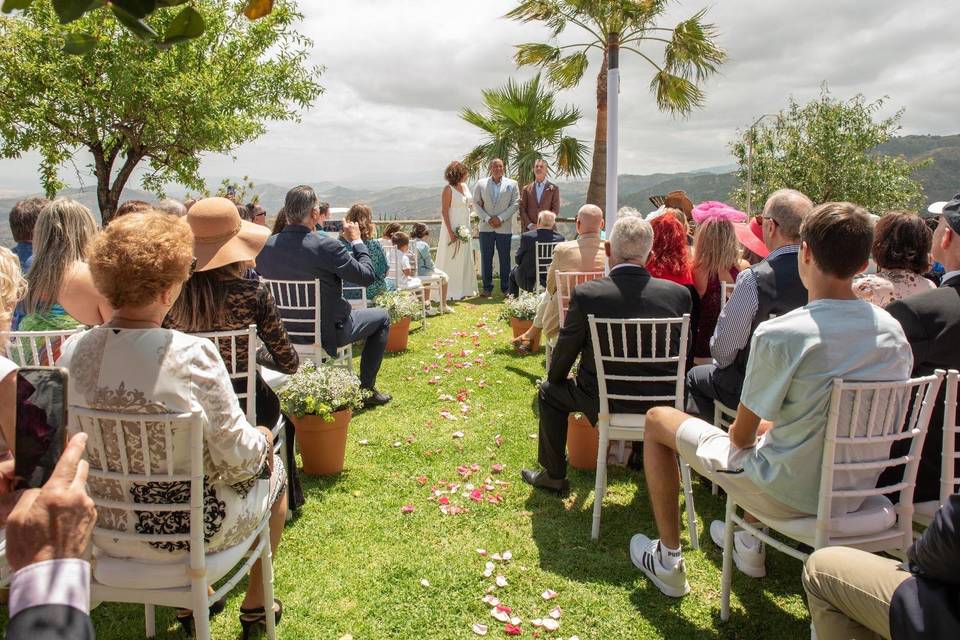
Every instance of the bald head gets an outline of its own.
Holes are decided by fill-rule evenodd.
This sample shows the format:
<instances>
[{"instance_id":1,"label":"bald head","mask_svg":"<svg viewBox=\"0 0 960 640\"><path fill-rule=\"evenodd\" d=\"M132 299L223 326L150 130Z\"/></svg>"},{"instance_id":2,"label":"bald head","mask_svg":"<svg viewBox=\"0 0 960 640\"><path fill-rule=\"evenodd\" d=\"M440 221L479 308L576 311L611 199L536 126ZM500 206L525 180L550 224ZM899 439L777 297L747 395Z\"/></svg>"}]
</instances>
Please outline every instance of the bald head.
<instances>
[{"instance_id":1,"label":"bald head","mask_svg":"<svg viewBox=\"0 0 960 640\"><path fill-rule=\"evenodd\" d=\"M579 209L577 216L578 233L597 233L602 229L604 222L603 212L598 206L591 204L586 204Z\"/></svg>"}]
</instances>

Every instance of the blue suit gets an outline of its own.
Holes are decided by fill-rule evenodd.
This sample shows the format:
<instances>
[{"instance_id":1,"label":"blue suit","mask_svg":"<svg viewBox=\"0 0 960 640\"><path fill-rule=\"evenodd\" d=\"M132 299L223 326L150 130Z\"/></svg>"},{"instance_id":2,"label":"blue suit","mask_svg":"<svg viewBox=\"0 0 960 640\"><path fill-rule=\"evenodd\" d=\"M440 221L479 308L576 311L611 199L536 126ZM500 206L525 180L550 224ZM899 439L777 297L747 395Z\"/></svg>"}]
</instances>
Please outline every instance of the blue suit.
<instances>
[{"instance_id":1,"label":"blue suit","mask_svg":"<svg viewBox=\"0 0 960 640\"><path fill-rule=\"evenodd\" d=\"M475 211L480 216L479 229L479 236L481 255L481 272L482 290L489 292L493 287L493 257L496 250L499 260L501 290L506 293L508 289L508 275L510 271L510 254L512 234L511 226L512 218L519 199L519 189L516 181L502 176L498 189L492 179L484 178L478 181L473 190ZM495 230L490 224L491 218L497 218L503 224Z\"/></svg>"},{"instance_id":2,"label":"blue suit","mask_svg":"<svg viewBox=\"0 0 960 640\"><path fill-rule=\"evenodd\" d=\"M510 293L516 296L520 290L533 291L536 287L537 276L536 269L536 243L555 243L565 241L564 236L551 229L535 229L522 234L516 258L516 266L510 274ZM540 274L541 286L546 286L546 274Z\"/></svg>"},{"instance_id":3,"label":"blue suit","mask_svg":"<svg viewBox=\"0 0 960 640\"><path fill-rule=\"evenodd\" d=\"M373 388L384 354L390 323L388 313L382 309L353 310L349 302L343 298L343 280L366 287L374 281L376 274L366 246L361 241L348 246L333 238L313 232L303 225L292 224L269 238L257 258L257 270L265 279L308 281L320 279L321 334L320 341L327 353L334 354L338 348L365 339L360 368L360 378L363 388ZM303 337L291 336L292 343L303 342ZM292 327L299 331L311 330L308 326Z\"/></svg>"}]
</instances>

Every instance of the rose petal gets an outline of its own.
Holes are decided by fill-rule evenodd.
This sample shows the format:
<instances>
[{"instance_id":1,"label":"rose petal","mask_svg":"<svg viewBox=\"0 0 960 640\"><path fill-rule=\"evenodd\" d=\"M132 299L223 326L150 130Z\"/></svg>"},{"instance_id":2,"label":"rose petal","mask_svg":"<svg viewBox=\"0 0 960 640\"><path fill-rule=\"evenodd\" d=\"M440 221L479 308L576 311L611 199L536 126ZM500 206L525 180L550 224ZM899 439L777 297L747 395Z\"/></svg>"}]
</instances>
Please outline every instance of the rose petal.
<instances>
[{"instance_id":1,"label":"rose petal","mask_svg":"<svg viewBox=\"0 0 960 640\"><path fill-rule=\"evenodd\" d=\"M448 505L450 502L449 497L445 496L441 496L438 500L438 503L442 505Z\"/></svg>"},{"instance_id":2,"label":"rose petal","mask_svg":"<svg viewBox=\"0 0 960 640\"><path fill-rule=\"evenodd\" d=\"M369 444L369 440L365 439L361 439L363 440L359 440L358 443L360 445L365 446Z\"/></svg>"},{"instance_id":3,"label":"rose petal","mask_svg":"<svg viewBox=\"0 0 960 640\"><path fill-rule=\"evenodd\" d=\"M502 575L497 575L495 579L495 584L499 587L503 587L507 586L508 583L506 578Z\"/></svg>"},{"instance_id":4,"label":"rose petal","mask_svg":"<svg viewBox=\"0 0 960 640\"><path fill-rule=\"evenodd\" d=\"M397 448L402 446L402 444L400 441L396 441L393 443L393 447Z\"/></svg>"},{"instance_id":5,"label":"rose petal","mask_svg":"<svg viewBox=\"0 0 960 640\"><path fill-rule=\"evenodd\" d=\"M426 588L430 587L430 582L426 579L421 579L420 581L420 585Z\"/></svg>"},{"instance_id":6,"label":"rose petal","mask_svg":"<svg viewBox=\"0 0 960 640\"><path fill-rule=\"evenodd\" d=\"M548 614L551 618L556 619L560 619L562 612L561 608L559 606L555 606Z\"/></svg>"},{"instance_id":7,"label":"rose petal","mask_svg":"<svg viewBox=\"0 0 960 640\"><path fill-rule=\"evenodd\" d=\"M512 609L508 606L501 603L495 606L498 610L509 614L512 613Z\"/></svg>"},{"instance_id":8,"label":"rose petal","mask_svg":"<svg viewBox=\"0 0 960 640\"><path fill-rule=\"evenodd\" d=\"M495 552L491 557L494 561L501 561L502 557L500 553L499 552Z\"/></svg>"},{"instance_id":9,"label":"rose petal","mask_svg":"<svg viewBox=\"0 0 960 640\"><path fill-rule=\"evenodd\" d=\"M502 611L497 607L493 607L490 612L490 615L500 622L508 623L511 617L510 614L504 611Z\"/></svg>"},{"instance_id":10,"label":"rose petal","mask_svg":"<svg viewBox=\"0 0 960 640\"><path fill-rule=\"evenodd\" d=\"M459 431L452 433L452 437L455 439L459 439L464 437L464 432L460 431Z\"/></svg>"},{"instance_id":11,"label":"rose petal","mask_svg":"<svg viewBox=\"0 0 960 640\"><path fill-rule=\"evenodd\" d=\"M487 551L483 549L479 548L476 549L477 554L481 556L485 556L487 555Z\"/></svg>"},{"instance_id":12,"label":"rose petal","mask_svg":"<svg viewBox=\"0 0 960 640\"><path fill-rule=\"evenodd\" d=\"M533 433L532 433L527 436L531 439L537 439L537 434Z\"/></svg>"},{"instance_id":13,"label":"rose petal","mask_svg":"<svg viewBox=\"0 0 960 640\"><path fill-rule=\"evenodd\" d=\"M504 625L504 632L508 635L521 635L522 631L519 625L509 624L510 623Z\"/></svg>"},{"instance_id":14,"label":"rose petal","mask_svg":"<svg viewBox=\"0 0 960 640\"><path fill-rule=\"evenodd\" d=\"M550 589L546 589L541 595L544 600L550 600L556 598L558 594L554 591Z\"/></svg>"},{"instance_id":15,"label":"rose petal","mask_svg":"<svg viewBox=\"0 0 960 640\"><path fill-rule=\"evenodd\" d=\"M413 504L406 504L401 507L401 512L405 514L408 514L413 512L415 508Z\"/></svg>"},{"instance_id":16,"label":"rose petal","mask_svg":"<svg viewBox=\"0 0 960 640\"><path fill-rule=\"evenodd\" d=\"M472 628L473 633L477 635L482 636L486 635L488 631L488 626L478 623L474 623L471 628Z\"/></svg>"},{"instance_id":17,"label":"rose petal","mask_svg":"<svg viewBox=\"0 0 960 640\"><path fill-rule=\"evenodd\" d=\"M548 631L556 631L560 625L559 621L549 618L545 618L547 619L543 619L543 628Z\"/></svg>"},{"instance_id":18,"label":"rose petal","mask_svg":"<svg viewBox=\"0 0 960 640\"><path fill-rule=\"evenodd\" d=\"M417 476L416 480L418 484L422 486L428 483L428 478L424 475L419 475L421 476Z\"/></svg>"},{"instance_id":19,"label":"rose petal","mask_svg":"<svg viewBox=\"0 0 960 640\"><path fill-rule=\"evenodd\" d=\"M542 619L538 618L536 619L531 620L531 624L535 627L541 627L542 625Z\"/></svg>"},{"instance_id":20,"label":"rose petal","mask_svg":"<svg viewBox=\"0 0 960 640\"><path fill-rule=\"evenodd\" d=\"M500 604L500 600L495 596L491 594L487 594L483 596L482 601L483 602L490 605L491 607L495 607Z\"/></svg>"},{"instance_id":21,"label":"rose petal","mask_svg":"<svg viewBox=\"0 0 960 640\"><path fill-rule=\"evenodd\" d=\"M502 556L503 560L509 562L513 558L511 550L507 550L502 553Z\"/></svg>"}]
</instances>

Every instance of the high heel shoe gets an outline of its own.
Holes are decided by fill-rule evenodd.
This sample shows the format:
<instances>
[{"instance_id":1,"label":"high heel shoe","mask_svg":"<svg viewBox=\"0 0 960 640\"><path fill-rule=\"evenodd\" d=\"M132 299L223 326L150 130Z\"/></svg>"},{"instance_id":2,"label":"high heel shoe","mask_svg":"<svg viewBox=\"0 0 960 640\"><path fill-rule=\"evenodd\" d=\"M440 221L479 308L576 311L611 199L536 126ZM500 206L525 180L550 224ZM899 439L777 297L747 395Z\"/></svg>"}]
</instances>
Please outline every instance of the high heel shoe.
<instances>
[{"instance_id":1,"label":"high heel shoe","mask_svg":"<svg viewBox=\"0 0 960 640\"><path fill-rule=\"evenodd\" d=\"M176 613L176 619L187 636L193 636L193 614L191 610L183 609L178 609ZM223 597L213 603L209 608L209 618L213 618L224 610L227 598L225 594Z\"/></svg>"},{"instance_id":2,"label":"high heel shoe","mask_svg":"<svg viewBox=\"0 0 960 640\"><path fill-rule=\"evenodd\" d=\"M258 625L265 625L266 616L264 606L250 609L240 608L240 613L239 620L242 627L243 635L243 640L248 640L251 631ZM283 611L283 607L282 602L278 599L274 599L274 603L277 607L274 611L275 620L275 624L279 626Z\"/></svg>"}]
</instances>

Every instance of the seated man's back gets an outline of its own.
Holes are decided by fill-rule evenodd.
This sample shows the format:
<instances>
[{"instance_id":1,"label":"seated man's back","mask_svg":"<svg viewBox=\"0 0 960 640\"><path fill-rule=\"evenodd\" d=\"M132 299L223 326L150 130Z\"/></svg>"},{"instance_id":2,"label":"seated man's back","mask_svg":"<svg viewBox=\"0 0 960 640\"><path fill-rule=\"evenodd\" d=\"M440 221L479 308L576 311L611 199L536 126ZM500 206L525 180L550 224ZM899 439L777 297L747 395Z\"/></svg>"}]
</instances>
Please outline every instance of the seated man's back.
<instances>
[{"instance_id":1,"label":"seated man's back","mask_svg":"<svg viewBox=\"0 0 960 640\"><path fill-rule=\"evenodd\" d=\"M889 313L865 301L822 299L759 325L753 339L751 355L741 401L753 413L776 424L744 461L745 473L781 502L808 513L816 513L823 445L833 379L862 382L903 380L909 378L912 366L912 355L900 325ZM874 486L878 473L871 471L864 476L848 480L863 489Z\"/></svg>"}]
</instances>

